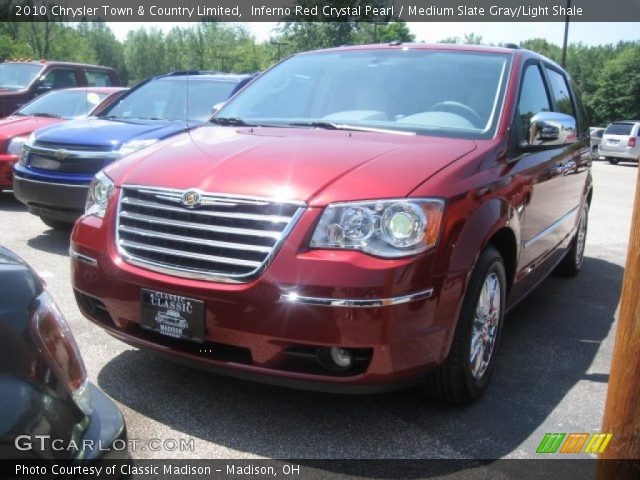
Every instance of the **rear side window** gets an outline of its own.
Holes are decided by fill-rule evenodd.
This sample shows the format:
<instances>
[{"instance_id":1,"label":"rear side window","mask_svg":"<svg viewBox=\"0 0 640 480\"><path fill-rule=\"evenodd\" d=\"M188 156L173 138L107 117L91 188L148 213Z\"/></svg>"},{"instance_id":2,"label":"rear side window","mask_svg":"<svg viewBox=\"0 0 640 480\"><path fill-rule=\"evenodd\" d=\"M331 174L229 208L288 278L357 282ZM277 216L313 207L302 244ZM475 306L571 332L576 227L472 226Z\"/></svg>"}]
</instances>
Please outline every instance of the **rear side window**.
<instances>
[{"instance_id":1,"label":"rear side window","mask_svg":"<svg viewBox=\"0 0 640 480\"><path fill-rule=\"evenodd\" d=\"M576 117L576 115L571 98L569 86L563 74L551 69L546 69L552 93L555 100L555 111Z\"/></svg>"},{"instance_id":2,"label":"rear side window","mask_svg":"<svg viewBox=\"0 0 640 480\"><path fill-rule=\"evenodd\" d=\"M622 135L627 136L631 135L631 131L634 124L622 123L613 123L606 128L605 134L610 135Z\"/></svg>"},{"instance_id":3,"label":"rear side window","mask_svg":"<svg viewBox=\"0 0 640 480\"><path fill-rule=\"evenodd\" d=\"M101 71L86 70L85 74L88 86L97 87L106 87L113 86L113 83L109 74L105 72Z\"/></svg>"},{"instance_id":4,"label":"rear side window","mask_svg":"<svg viewBox=\"0 0 640 480\"><path fill-rule=\"evenodd\" d=\"M537 65L529 65L525 70L519 102L518 108L521 121L523 138L529 138L529 132L531 124L530 120L535 115L541 112L546 112L551 110L550 104L541 71Z\"/></svg>"},{"instance_id":5,"label":"rear side window","mask_svg":"<svg viewBox=\"0 0 640 480\"><path fill-rule=\"evenodd\" d=\"M52 89L70 88L78 86L77 76L75 71L70 69L57 69L57 68L49 71L43 78L42 83Z\"/></svg>"}]
</instances>

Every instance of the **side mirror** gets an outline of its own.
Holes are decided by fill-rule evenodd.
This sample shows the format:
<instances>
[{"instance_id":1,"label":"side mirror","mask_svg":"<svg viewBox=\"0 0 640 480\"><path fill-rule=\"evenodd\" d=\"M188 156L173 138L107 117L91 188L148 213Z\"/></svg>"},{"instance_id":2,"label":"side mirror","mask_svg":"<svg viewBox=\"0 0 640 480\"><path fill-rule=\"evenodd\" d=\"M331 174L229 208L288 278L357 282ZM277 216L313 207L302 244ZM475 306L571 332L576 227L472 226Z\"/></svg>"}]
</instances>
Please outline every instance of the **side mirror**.
<instances>
[{"instance_id":1,"label":"side mirror","mask_svg":"<svg viewBox=\"0 0 640 480\"><path fill-rule=\"evenodd\" d=\"M537 148L565 146L577 142L577 129L575 117L557 112L540 112L532 117L530 121L529 136L522 142L522 146L526 148Z\"/></svg>"},{"instance_id":2,"label":"side mirror","mask_svg":"<svg viewBox=\"0 0 640 480\"><path fill-rule=\"evenodd\" d=\"M214 115L220 110L223 108L226 103L226 102L223 101L216 104L212 107L211 114Z\"/></svg>"}]
</instances>

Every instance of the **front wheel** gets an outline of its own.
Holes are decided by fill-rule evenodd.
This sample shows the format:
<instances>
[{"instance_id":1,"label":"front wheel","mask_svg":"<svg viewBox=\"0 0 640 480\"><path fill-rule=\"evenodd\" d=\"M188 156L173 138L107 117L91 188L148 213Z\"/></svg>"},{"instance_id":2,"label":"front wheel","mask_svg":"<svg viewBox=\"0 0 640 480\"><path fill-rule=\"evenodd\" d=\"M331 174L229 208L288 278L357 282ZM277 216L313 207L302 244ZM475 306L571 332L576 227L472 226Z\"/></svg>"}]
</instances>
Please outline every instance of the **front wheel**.
<instances>
[{"instance_id":1,"label":"front wheel","mask_svg":"<svg viewBox=\"0 0 640 480\"><path fill-rule=\"evenodd\" d=\"M443 364L428 374L425 383L425 389L430 396L445 403L456 405L469 403L480 397L486 389L493 370L503 322L506 292L506 277L503 259L495 248L489 247L482 252L471 276L463 302L460 315L449 354Z\"/></svg>"}]
</instances>

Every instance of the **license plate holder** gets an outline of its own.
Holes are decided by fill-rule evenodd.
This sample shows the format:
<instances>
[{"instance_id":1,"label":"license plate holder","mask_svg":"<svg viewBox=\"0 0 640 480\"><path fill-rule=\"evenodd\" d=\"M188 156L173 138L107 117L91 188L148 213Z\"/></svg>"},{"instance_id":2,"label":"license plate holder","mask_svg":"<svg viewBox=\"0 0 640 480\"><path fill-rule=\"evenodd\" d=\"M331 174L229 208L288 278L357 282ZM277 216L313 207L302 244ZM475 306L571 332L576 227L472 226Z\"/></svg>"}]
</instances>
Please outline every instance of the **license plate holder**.
<instances>
[{"instance_id":1,"label":"license plate holder","mask_svg":"<svg viewBox=\"0 0 640 480\"><path fill-rule=\"evenodd\" d=\"M141 289L140 299L141 317L141 327L161 334L171 338L202 343L204 339L205 308L204 301L158 291L145 289Z\"/></svg>"}]
</instances>

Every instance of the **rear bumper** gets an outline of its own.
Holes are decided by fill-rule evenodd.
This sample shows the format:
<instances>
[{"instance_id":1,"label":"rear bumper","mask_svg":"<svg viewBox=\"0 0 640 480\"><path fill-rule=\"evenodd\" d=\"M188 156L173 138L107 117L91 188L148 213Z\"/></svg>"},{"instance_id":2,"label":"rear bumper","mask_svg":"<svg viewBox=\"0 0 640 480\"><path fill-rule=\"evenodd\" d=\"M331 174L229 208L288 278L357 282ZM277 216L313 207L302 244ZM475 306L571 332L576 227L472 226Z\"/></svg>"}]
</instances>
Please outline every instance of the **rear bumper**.
<instances>
[{"instance_id":1,"label":"rear bumper","mask_svg":"<svg viewBox=\"0 0 640 480\"><path fill-rule=\"evenodd\" d=\"M601 156L622 159L632 161L639 161L640 157L640 147L629 147L624 150L612 150L608 149L602 144L598 146L598 154Z\"/></svg>"},{"instance_id":2,"label":"rear bumper","mask_svg":"<svg viewBox=\"0 0 640 480\"><path fill-rule=\"evenodd\" d=\"M111 460L120 460L129 458L126 423L122 415L115 404L97 387L90 384L93 407L93 411L90 417L88 426L83 433L82 438L78 443L87 447L75 457L79 460L96 460L100 459Z\"/></svg>"},{"instance_id":3,"label":"rear bumper","mask_svg":"<svg viewBox=\"0 0 640 480\"><path fill-rule=\"evenodd\" d=\"M13 190L17 199L28 206L30 213L39 216L44 216L54 220L72 223L83 214L89 185L52 183L25 178L16 173L13 179Z\"/></svg>"},{"instance_id":4,"label":"rear bumper","mask_svg":"<svg viewBox=\"0 0 640 480\"><path fill-rule=\"evenodd\" d=\"M12 189L13 171L13 165L18 161L18 156L16 155L0 154L0 189Z\"/></svg>"}]
</instances>

